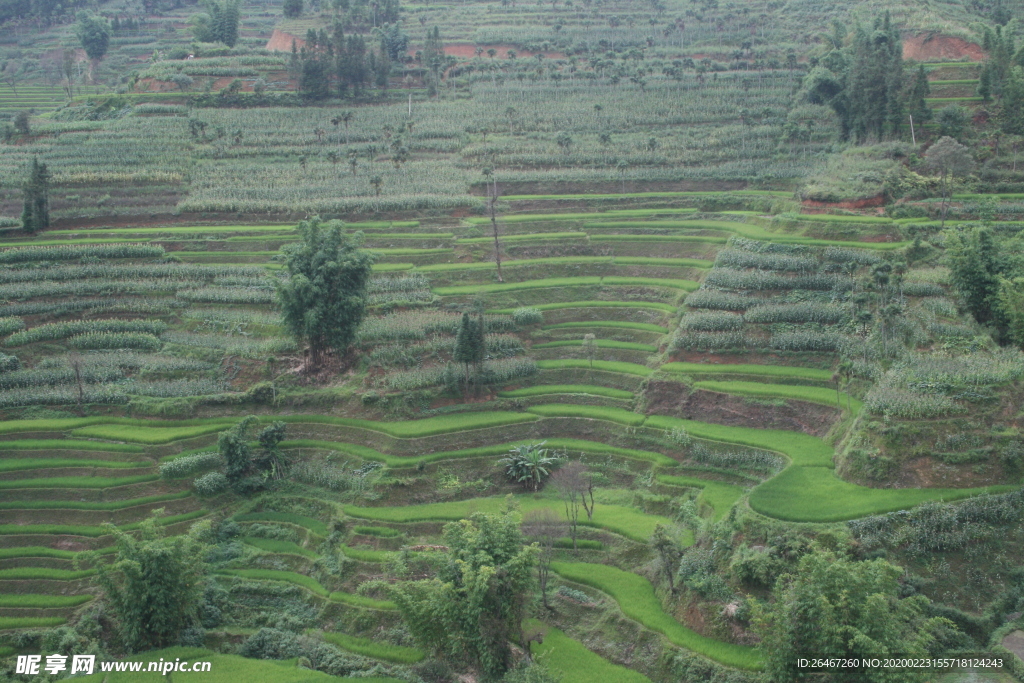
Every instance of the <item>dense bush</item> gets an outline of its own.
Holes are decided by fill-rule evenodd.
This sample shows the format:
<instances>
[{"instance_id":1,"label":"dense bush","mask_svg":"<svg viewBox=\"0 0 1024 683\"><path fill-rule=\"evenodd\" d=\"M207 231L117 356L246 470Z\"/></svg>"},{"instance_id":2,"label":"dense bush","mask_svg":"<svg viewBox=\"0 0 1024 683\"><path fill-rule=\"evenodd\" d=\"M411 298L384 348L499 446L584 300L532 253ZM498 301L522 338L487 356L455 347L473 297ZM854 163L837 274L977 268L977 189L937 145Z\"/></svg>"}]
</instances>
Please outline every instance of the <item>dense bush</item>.
<instances>
[{"instance_id":1,"label":"dense bush","mask_svg":"<svg viewBox=\"0 0 1024 683\"><path fill-rule=\"evenodd\" d=\"M211 472L198 478L194 481L193 485L197 493L202 496L214 496L226 490L228 486L228 481L226 476L220 472Z\"/></svg>"},{"instance_id":2,"label":"dense bush","mask_svg":"<svg viewBox=\"0 0 1024 683\"><path fill-rule=\"evenodd\" d=\"M11 372L19 370L21 366L19 359L16 356L0 353L0 372Z\"/></svg>"},{"instance_id":3,"label":"dense bush","mask_svg":"<svg viewBox=\"0 0 1024 683\"><path fill-rule=\"evenodd\" d=\"M159 469L161 477L166 479L186 477L201 471L222 466L224 462L219 452L202 452L186 456L176 458L160 465Z\"/></svg>"},{"instance_id":4,"label":"dense bush","mask_svg":"<svg viewBox=\"0 0 1024 683\"><path fill-rule=\"evenodd\" d=\"M530 307L516 308L512 314L512 318L517 326L522 327L537 324L543 322L543 314L539 309Z\"/></svg>"},{"instance_id":5,"label":"dense bush","mask_svg":"<svg viewBox=\"0 0 1024 683\"><path fill-rule=\"evenodd\" d=\"M837 350L843 341L843 336L835 333L805 331L774 334L769 341L769 345L772 349L786 351L804 351L833 352Z\"/></svg>"},{"instance_id":6,"label":"dense bush","mask_svg":"<svg viewBox=\"0 0 1024 683\"><path fill-rule=\"evenodd\" d=\"M127 244L93 245L69 245L26 247L9 249L0 251L0 264L19 263L39 261L73 260L85 258L150 258L162 256L165 252L162 246L129 243Z\"/></svg>"},{"instance_id":7,"label":"dense bush","mask_svg":"<svg viewBox=\"0 0 1024 683\"><path fill-rule=\"evenodd\" d=\"M694 308L735 311L742 311L761 303L765 300L757 298L730 293L715 289L702 289L687 295L685 302L687 307Z\"/></svg>"},{"instance_id":8,"label":"dense bush","mask_svg":"<svg viewBox=\"0 0 1024 683\"><path fill-rule=\"evenodd\" d=\"M19 317L10 316L12 317L0 317L0 335L5 335L25 329L25 322Z\"/></svg>"},{"instance_id":9,"label":"dense bush","mask_svg":"<svg viewBox=\"0 0 1024 683\"><path fill-rule=\"evenodd\" d=\"M744 315L746 321L752 323L805 323L810 322L830 324L841 322L845 316L844 310L837 306L811 302L801 302L790 304L770 304L758 306L748 309Z\"/></svg>"},{"instance_id":10,"label":"dense bush","mask_svg":"<svg viewBox=\"0 0 1024 683\"><path fill-rule=\"evenodd\" d=\"M158 350L161 346L160 340L152 334L125 332L92 332L71 337L68 345L78 349L138 349L152 351Z\"/></svg>"}]
</instances>

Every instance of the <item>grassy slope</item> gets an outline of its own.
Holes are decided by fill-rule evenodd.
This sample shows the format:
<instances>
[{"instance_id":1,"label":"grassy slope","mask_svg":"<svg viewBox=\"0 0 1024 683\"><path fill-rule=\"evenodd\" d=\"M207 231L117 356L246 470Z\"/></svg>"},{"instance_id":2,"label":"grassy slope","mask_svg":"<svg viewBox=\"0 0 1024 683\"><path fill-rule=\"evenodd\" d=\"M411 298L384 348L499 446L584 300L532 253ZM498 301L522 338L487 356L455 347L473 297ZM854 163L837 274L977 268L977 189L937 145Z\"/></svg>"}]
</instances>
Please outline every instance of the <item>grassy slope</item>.
<instances>
[{"instance_id":1,"label":"grassy slope","mask_svg":"<svg viewBox=\"0 0 1024 683\"><path fill-rule=\"evenodd\" d=\"M532 654L540 657L546 666L560 677L561 683L650 683L650 679L640 673L613 663L596 654L558 629L547 625L535 619L524 622L524 628L529 632L540 631L544 633L544 644L531 646Z\"/></svg>"},{"instance_id":2,"label":"grassy slope","mask_svg":"<svg viewBox=\"0 0 1024 683\"><path fill-rule=\"evenodd\" d=\"M651 583L641 576L605 565L577 562L553 562L552 569L566 579L594 587L608 594L617 601L623 613L647 627L664 635L672 642L726 665L747 669L757 669L761 667L761 656L755 648L725 643L703 636L684 626L664 611Z\"/></svg>"}]
</instances>

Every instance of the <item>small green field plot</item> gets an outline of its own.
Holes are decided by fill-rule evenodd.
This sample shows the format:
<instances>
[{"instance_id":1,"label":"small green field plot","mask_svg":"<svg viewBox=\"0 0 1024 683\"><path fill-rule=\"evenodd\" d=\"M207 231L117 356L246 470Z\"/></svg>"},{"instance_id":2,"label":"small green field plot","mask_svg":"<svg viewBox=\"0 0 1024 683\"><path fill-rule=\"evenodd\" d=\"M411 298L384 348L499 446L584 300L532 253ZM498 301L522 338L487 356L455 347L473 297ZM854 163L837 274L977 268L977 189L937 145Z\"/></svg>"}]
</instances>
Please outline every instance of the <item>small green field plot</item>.
<instances>
[{"instance_id":1,"label":"small green field plot","mask_svg":"<svg viewBox=\"0 0 1024 683\"><path fill-rule=\"evenodd\" d=\"M22 439L14 440L0 441L0 451L57 451L64 450L87 451L99 451L123 453L141 453L145 451L143 447L135 444L103 443L85 440L65 439ZM134 465L124 465L129 467Z\"/></svg>"},{"instance_id":2,"label":"small green field plot","mask_svg":"<svg viewBox=\"0 0 1024 683\"><path fill-rule=\"evenodd\" d=\"M835 522L911 508L922 503L934 501L953 501L985 494L1005 493L1014 490L1015 486L1007 485L970 489L929 489L925 488L903 489L880 489L861 486L840 480L832 469L825 467L791 467L752 490L749 505L758 512L782 520L805 522Z\"/></svg>"},{"instance_id":3,"label":"small green field plot","mask_svg":"<svg viewBox=\"0 0 1024 683\"><path fill-rule=\"evenodd\" d=\"M631 342L598 339L593 341L598 348L630 350L654 353L658 352L658 347L653 345ZM534 344L531 348L536 349L559 348L568 347L582 347L584 342L573 340L561 340L563 341L547 342L538 344Z\"/></svg>"},{"instance_id":4,"label":"small green field plot","mask_svg":"<svg viewBox=\"0 0 1024 683\"><path fill-rule=\"evenodd\" d=\"M163 444L171 442L215 433L226 430L234 422L215 422L217 423L180 427L151 427L122 425L118 424L110 425L97 425L78 429L73 432L74 436L78 436L115 441L120 441L149 444Z\"/></svg>"},{"instance_id":5,"label":"small green field plot","mask_svg":"<svg viewBox=\"0 0 1024 683\"><path fill-rule=\"evenodd\" d=\"M344 511L348 516L400 523L434 520L443 521L462 519L476 512L498 512L504 503L504 498L476 498L470 500L407 506L399 508L344 506ZM615 505L599 505L595 509L593 520L585 522L581 520L581 524L609 530L644 543L653 532L656 525L670 523L667 518L656 515L648 515L631 508ZM559 512L561 501L549 500L527 496L516 497L524 513L537 509L550 509Z\"/></svg>"},{"instance_id":6,"label":"small green field plot","mask_svg":"<svg viewBox=\"0 0 1024 683\"><path fill-rule=\"evenodd\" d=\"M659 474L656 480L674 486L702 489L700 499L714 510L713 519L717 521L723 518L744 492L740 487L719 482L680 476Z\"/></svg>"},{"instance_id":7,"label":"small green field plot","mask_svg":"<svg viewBox=\"0 0 1024 683\"><path fill-rule=\"evenodd\" d=\"M14 501L0 501L0 510L78 510L111 511L122 510L138 506L153 505L188 498L193 494L189 489L175 493L163 494L130 499L99 501L65 500L46 498L41 499Z\"/></svg>"},{"instance_id":8,"label":"small green field plot","mask_svg":"<svg viewBox=\"0 0 1024 683\"><path fill-rule=\"evenodd\" d=\"M0 631L11 629L24 629L45 628L58 626L65 623L66 619L62 617L6 617L0 616Z\"/></svg>"},{"instance_id":9,"label":"small green field plot","mask_svg":"<svg viewBox=\"0 0 1024 683\"><path fill-rule=\"evenodd\" d=\"M582 321L558 323L542 326L541 330L554 330L584 328L607 328L630 329L660 333L664 334L668 332L667 328L657 325L646 323L637 323L621 321L598 321L586 322Z\"/></svg>"},{"instance_id":10,"label":"small green field plot","mask_svg":"<svg viewBox=\"0 0 1024 683\"><path fill-rule=\"evenodd\" d=\"M59 595L37 594L0 594L0 608L21 608L50 609L76 607L95 598L91 595Z\"/></svg>"},{"instance_id":11,"label":"small green field plot","mask_svg":"<svg viewBox=\"0 0 1024 683\"><path fill-rule=\"evenodd\" d=\"M541 370L574 368L583 369L590 369L608 372L615 372L646 377L654 372L648 367L633 363L614 361L602 361L596 360L592 362L584 359L556 359L552 360L541 360L536 363Z\"/></svg>"},{"instance_id":12,"label":"small green field plot","mask_svg":"<svg viewBox=\"0 0 1024 683\"><path fill-rule=\"evenodd\" d=\"M322 636L324 640L356 654L376 659L404 664L412 664L421 660L426 656L424 652L415 648L392 645L339 633L324 632Z\"/></svg>"},{"instance_id":13,"label":"small green field plot","mask_svg":"<svg viewBox=\"0 0 1024 683\"><path fill-rule=\"evenodd\" d=\"M84 570L68 570L39 567L17 567L19 568L0 569L0 580L24 579L68 581L90 577L96 574L96 570L92 569Z\"/></svg>"},{"instance_id":14,"label":"small green field plot","mask_svg":"<svg viewBox=\"0 0 1024 683\"><path fill-rule=\"evenodd\" d=\"M546 417L578 417L587 419L606 420L630 426L640 426L647 416L618 408L580 405L560 404L547 404L529 407L527 411Z\"/></svg>"},{"instance_id":15,"label":"small green field plot","mask_svg":"<svg viewBox=\"0 0 1024 683\"><path fill-rule=\"evenodd\" d=\"M632 399L634 394L628 391L605 387L590 385L536 385L520 389L501 391L497 394L503 398L515 398L553 394L584 394L621 399Z\"/></svg>"},{"instance_id":16,"label":"small green field plot","mask_svg":"<svg viewBox=\"0 0 1024 683\"><path fill-rule=\"evenodd\" d=\"M108 488L159 480L159 474L128 477L106 477L98 476L62 477L0 480L0 490L35 488L47 489L52 488Z\"/></svg>"},{"instance_id":17,"label":"small green field plot","mask_svg":"<svg viewBox=\"0 0 1024 683\"><path fill-rule=\"evenodd\" d=\"M291 542L271 539L248 537L241 539L247 544L268 552L278 554L295 554L314 560L320 556L316 553Z\"/></svg>"},{"instance_id":18,"label":"small green field plot","mask_svg":"<svg viewBox=\"0 0 1024 683\"><path fill-rule=\"evenodd\" d=\"M540 304L531 307L541 311L580 308L633 308L659 310L671 313L677 310L675 306L657 302L629 301L599 301L590 300L586 301L572 301ZM486 311L490 314L511 314L517 309L497 309Z\"/></svg>"},{"instance_id":19,"label":"small green field plot","mask_svg":"<svg viewBox=\"0 0 1024 683\"><path fill-rule=\"evenodd\" d=\"M692 374L696 375L705 374L716 374L761 375L765 376L811 380L825 382L830 382L833 373L829 371L790 366L774 365L735 364L719 363L715 364L703 363L670 362L660 366L660 370L676 373Z\"/></svg>"},{"instance_id":20,"label":"small green field plot","mask_svg":"<svg viewBox=\"0 0 1024 683\"><path fill-rule=\"evenodd\" d=\"M855 413L860 411L862 403L844 393L840 393L826 388L795 385L775 384L764 384L752 382L734 381L723 382L719 381L697 381L693 386L697 388L716 392L749 396L798 400L824 404L841 408L849 408Z\"/></svg>"},{"instance_id":21,"label":"small green field plot","mask_svg":"<svg viewBox=\"0 0 1024 683\"><path fill-rule=\"evenodd\" d=\"M441 287L432 288L434 292L440 296L453 296L457 295L499 293L520 290L546 288L602 285L606 286L627 285L641 285L655 287L662 287L692 291L699 287L699 283L688 280L609 276L604 277L590 276L549 278L514 283L503 283Z\"/></svg>"},{"instance_id":22,"label":"small green field plot","mask_svg":"<svg viewBox=\"0 0 1024 683\"><path fill-rule=\"evenodd\" d=\"M563 683L592 683L597 680L606 683L649 683L650 679L635 671L613 663L591 651L579 642L571 638L561 631L537 620L529 620L524 624L529 632L542 632L544 636L543 644L531 646L532 655L541 657L546 666L558 675Z\"/></svg>"},{"instance_id":23,"label":"small green field plot","mask_svg":"<svg viewBox=\"0 0 1024 683\"><path fill-rule=\"evenodd\" d=\"M329 531L327 525L320 521L312 518L285 512L264 511L260 512L246 513L237 515L233 518L239 522L281 522L298 526L305 528L321 536L326 535Z\"/></svg>"},{"instance_id":24,"label":"small green field plot","mask_svg":"<svg viewBox=\"0 0 1024 683\"><path fill-rule=\"evenodd\" d=\"M651 584L647 579L611 566L579 562L559 562L552 564L552 569L565 579L596 588L608 594L616 601L625 615L662 634L673 643L726 665L746 669L759 669L762 665L760 654L755 648L727 643L703 636L684 626L665 612Z\"/></svg>"}]
</instances>

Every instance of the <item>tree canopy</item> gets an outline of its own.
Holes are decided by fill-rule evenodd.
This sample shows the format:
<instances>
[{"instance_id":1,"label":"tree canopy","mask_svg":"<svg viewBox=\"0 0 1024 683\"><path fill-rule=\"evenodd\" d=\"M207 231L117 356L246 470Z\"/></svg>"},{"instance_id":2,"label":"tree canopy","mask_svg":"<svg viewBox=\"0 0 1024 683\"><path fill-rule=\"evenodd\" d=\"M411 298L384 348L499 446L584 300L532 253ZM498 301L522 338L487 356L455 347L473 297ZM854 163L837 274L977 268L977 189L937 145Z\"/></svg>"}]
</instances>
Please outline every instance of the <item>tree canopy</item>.
<instances>
[{"instance_id":1,"label":"tree canopy","mask_svg":"<svg viewBox=\"0 0 1024 683\"><path fill-rule=\"evenodd\" d=\"M318 217L299 223L300 242L283 247L289 277L279 285L278 294L285 325L298 341L308 343L312 367L320 366L329 349L343 354L351 344L366 309L366 290L375 256L361 249L362 233L345 235L341 221L321 222Z\"/></svg>"},{"instance_id":2,"label":"tree canopy","mask_svg":"<svg viewBox=\"0 0 1024 683\"><path fill-rule=\"evenodd\" d=\"M23 209L21 217L23 229L29 232L34 233L50 226L49 207L49 184L51 176L48 171L45 163L40 163L37 158L33 158L30 169L29 177L23 188Z\"/></svg>"},{"instance_id":3,"label":"tree canopy","mask_svg":"<svg viewBox=\"0 0 1024 683\"><path fill-rule=\"evenodd\" d=\"M438 656L476 667L487 675L497 677L509 669L513 662L510 641L523 645L522 626L537 550L535 546L523 547L519 513L509 507L503 514L476 513L470 519L446 524L443 534L448 550L442 559L436 578L399 584L394 587L394 599L407 626L421 646Z\"/></svg>"},{"instance_id":4,"label":"tree canopy","mask_svg":"<svg viewBox=\"0 0 1024 683\"><path fill-rule=\"evenodd\" d=\"M922 596L899 598L899 579L904 570L884 560L854 561L828 551L818 551L804 556L793 574L780 577L773 606L755 610L755 628L760 633L768 678L772 682L787 683L809 677L797 665L797 658L806 656L847 658L899 656L908 657L928 657L938 632L954 626L945 619L926 616L927 599ZM903 683L923 679L924 675L905 670L877 668L833 672L830 680L840 683Z\"/></svg>"},{"instance_id":5,"label":"tree canopy","mask_svg":"<svg viewBox=\"0 0 1024 683\"><path fill-rule=\"evenodd\" d=\"M113 561L101 563L96 555L99 583L104 590L123 646L130 651L165 647L177 644L183 631L196 625L198 610L204 587L203 579L207 570L203 559L207 548L206 538L209 534L209 523L196 524L187 535L163 538L156 519L164 512L161 508L140 525L138 537L107 524L115 540L116 554Z\"/></svg>"},{"instance_id":6,"label":"tree canopy","mask_svg":"<svg viewBox=\"0 0 1024 683\"><path fill-rule=\"evenodd\" d=\"M78 22L75 28L75 32L83 48L90 59L99 60L106 54L109 45L110 33L110 27L106 20L89 12L83 11L77 15Z\"/></svg>"}]
</instances>

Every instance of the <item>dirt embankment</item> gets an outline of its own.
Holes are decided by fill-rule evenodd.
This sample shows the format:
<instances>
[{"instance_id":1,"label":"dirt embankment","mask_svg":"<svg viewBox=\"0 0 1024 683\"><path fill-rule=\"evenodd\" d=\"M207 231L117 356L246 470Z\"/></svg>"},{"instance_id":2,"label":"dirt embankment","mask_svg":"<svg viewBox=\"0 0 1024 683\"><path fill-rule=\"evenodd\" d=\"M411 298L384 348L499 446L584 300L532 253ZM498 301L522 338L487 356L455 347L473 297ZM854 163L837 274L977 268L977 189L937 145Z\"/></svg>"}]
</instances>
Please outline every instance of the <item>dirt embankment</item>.
<instances>
[{"instance_id":1,"label":"dirt embankment","mask_svg":"<svg viewBox=\"0 0 1024 683\"><path fill-rule=\"evenodd\" d=\"M689 393L679 383L651 381L647 389L648 413L674 416L686 419L732 426L766 429L798 430L814 436L824 436L839 416L839 411L822 405L796 401L788 402L784 405L765 405L743 397L700 390Z\"/></svg>"},{"instance_id":2,"label":"dirt embankment","mask_svg":"<svg viewBox=\"0 0 1024 683\"><path fill-rule=\"evenodd\" d=\"M283 51L290 52L293 40L299 50L305 45L305 40L292 34L275 29L265 48L270 51Z\"/></svg>"},{"instance_id":3,"label":"dirt embankment","mask_svg":"<svg viewBox=\"0 0 1024 683\"><path fill-rule=\"evenodd\" d=\"M943 35L933 32L928 32L911 37L904 40L903 49L903 58L919 61L936 61L959 60L966 58L971 61L983 61L986 57L986 53L980 46L957 37Z\"/></svg>"}]
</instances>

